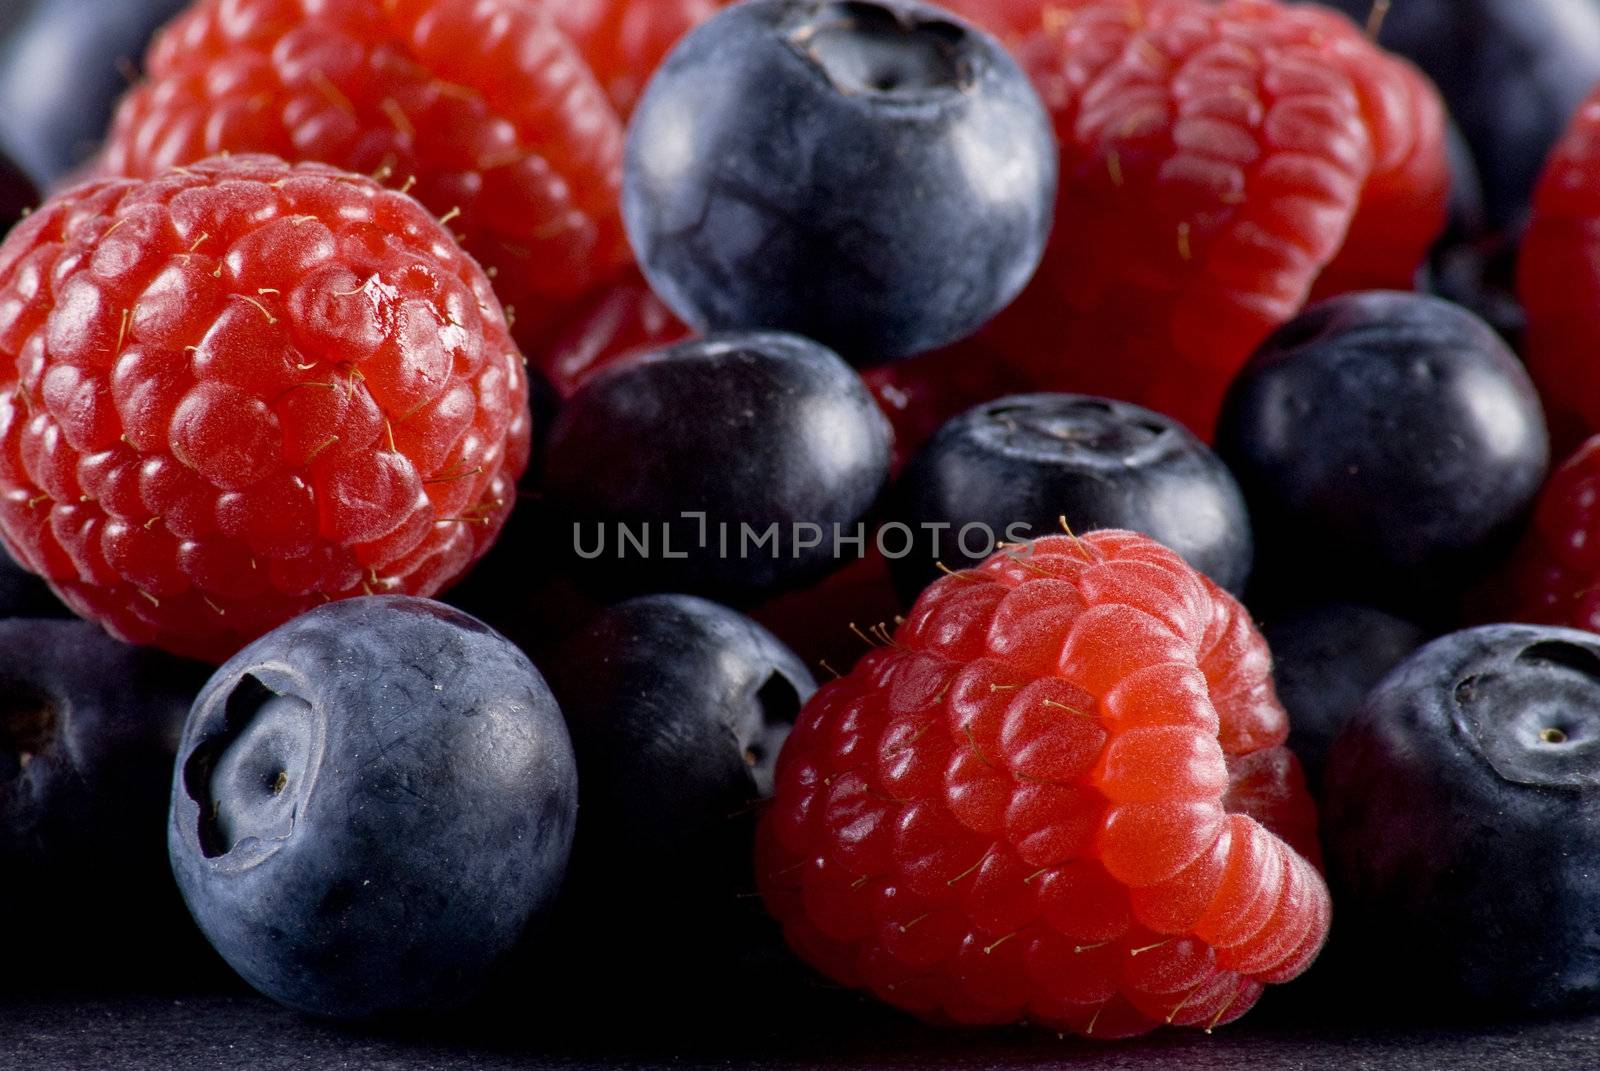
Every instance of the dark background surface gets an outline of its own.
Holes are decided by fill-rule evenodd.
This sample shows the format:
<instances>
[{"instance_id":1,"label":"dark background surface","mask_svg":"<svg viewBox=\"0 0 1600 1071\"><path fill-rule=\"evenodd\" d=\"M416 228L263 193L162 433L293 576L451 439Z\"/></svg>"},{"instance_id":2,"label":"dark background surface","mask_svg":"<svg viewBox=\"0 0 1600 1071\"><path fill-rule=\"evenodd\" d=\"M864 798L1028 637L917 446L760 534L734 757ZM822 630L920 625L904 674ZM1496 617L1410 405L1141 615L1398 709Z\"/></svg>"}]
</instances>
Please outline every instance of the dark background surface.
<instances>
[{"instance_id":1,"label":"dark background surface","mask_svg":"<svg viewBox=\"0 0 1600 1071\"><path fill-rule=\"evenodd\" d=\"M1053 1067L1154 1071L1290 1071L1335 1067L1343 1071L1454 1071L1460 1069L1591 1071L1600 1066L1600 1017L1463 1027L1353 1026L1311 1006L1286 1010L1268 1003L1237 1024L1207 1034L1172 1030L1131 1042L1092 1043L1031 1030L951 1033L849 1006L794 1017L781 1026L732 1033L713 1026L668 1038L641 1027L624 1006L594 1007L581 1024L552 1014L537 1000L496 1014L495 1021L413 1036L354 1032L307 1019L250 995L0 998L0 1067L37 1071L96 1071L125 1067L269 1070L401 1069L642 1069L758 1068L985 1069Z\"/></svg>"}]
</instances>

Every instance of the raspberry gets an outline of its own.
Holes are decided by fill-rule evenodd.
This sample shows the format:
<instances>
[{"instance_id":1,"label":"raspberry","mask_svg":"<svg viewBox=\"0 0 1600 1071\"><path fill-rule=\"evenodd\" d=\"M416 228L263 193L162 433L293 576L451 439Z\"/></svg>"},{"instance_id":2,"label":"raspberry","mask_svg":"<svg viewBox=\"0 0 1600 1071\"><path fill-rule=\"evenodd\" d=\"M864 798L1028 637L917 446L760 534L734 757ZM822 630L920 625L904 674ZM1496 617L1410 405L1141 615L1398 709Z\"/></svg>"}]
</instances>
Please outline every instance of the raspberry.
<instances>
[{"instance_id":1,"label":"raspberry","mask_svg":"<svg viewBox=\"0 0 1600 1071\"><path fill-rule=\"evenodd\" d=\"M687 339L692 333L651 290L636 267L620 278L592 293L535 353L538 366L562 398L572 395L588 378L610 365Z\"/></svg>"},{"instance_id":2,"label":"raspberry","mask_svg":"<svg viewBox=\"0 0 1600 1071\"><path fill-rule=\"evenodd\" d=\"M1570 447L1600 429L1600 362L1595 361L1600 332L1593 310L1600 299L1600 93L1599 89L1580 110L1552 156L1535 193L1532 217L1522 244L1517 286L1527 312L1527 362L1546 404L1557 446Z\"/></svg>"},{"instance_id":3,"label":"raspberry","mask_svg":"<svg viewBox=\"0 0 1600 1071\"><path fill-rule=\"evenodd\" d=\"M1052 246L1032 287L994 328L991 336L1044 387L1123 398L1174 415L1207 437L1227 383L1260 341L1311 297L1366 287L1410 288L1415 270L1444 223L1448 185L1442 104L1415 68L1378 50L1342 14L1260 0L1065 0L1023 46L1024 59L1053 115L1062 148L1061 187Z\"/></svg>"},{"instance_id":4,"label":"raspberry","mask_svg":"<svg viewBox=\"0 0 1600 1071\"><path fill-rule=\"evenodd\" d=\"M598 80L624 118L630 114L649 77L681 36L730 0L540 0L583 53Z\"/></svg>"},{"instance_id":5,"label":"raspberry","mask_svg":"<svg viewBox=\"0 0 1600 1071\"><path fill-rule=\"evenodd\" d=\"M1552 474L1539 500L1531 523L1511 566L1486 595L1491 605L1480 608L1488 619L1508 615L1514 620L1567 626L1600 632L1600 436L1593 437Z\"/></svg>"},{"instance_id":6,"label":"raspberry","mask_svg":"<svg viewBox=\"0 0 1600 1071\"><path fill-rule=\"evenodd\" d=\"M1266 646L1240 605L1157 543L1132 533L1105 530L1080 538L1048 537L933 584L887 645L868 653L850 675L823 688L805 708L779 759L775 800L759 827L758 872L763 894L797 952L826 975L932 1020L979 1024L1024 1020L1097 1038L1136 1035L1164 1023L1208 1027L1242 1016L1269 983L1289 980L1310 964L1325 938L1332 908L1315 866L1283 839L1313 852L1314 813L1295 759L1284 747L1288 722L1274 695Z\"/></svg>"},{"instance_id":7,"label":"raspberry","mask_svg":"<svg viewBox=\"0 0 1600 1071\"><path fill-rule=\"evenodd\" d=\"M99 167L106 173L142 177L221 152L268 152L292 160L323 162L400 183L460 234L465 247L487 268L523 339L536 339L562 307L627 264L628 254L618 212L623 123L576 47L543 7L513 0L200 0L159 35L148 56L149 77L122 102Z\"/></svg>"},{"instance_id":8,"label":"raspberry","mask_svg":"<svg viewBox=\"0 0 1600 1071\"><path fill-rule=\"evenodd\" d=\"M530 447L526 375L484 274L419 203L363 177L253 156L207 161L148 180L91 181L45 204L0 245L0 533L16 559L48 579L66 603L125 639L218 660L268 629L324 601L368 593L435 594L488 548L509 511Z\"/></svg>"}]
</instances>

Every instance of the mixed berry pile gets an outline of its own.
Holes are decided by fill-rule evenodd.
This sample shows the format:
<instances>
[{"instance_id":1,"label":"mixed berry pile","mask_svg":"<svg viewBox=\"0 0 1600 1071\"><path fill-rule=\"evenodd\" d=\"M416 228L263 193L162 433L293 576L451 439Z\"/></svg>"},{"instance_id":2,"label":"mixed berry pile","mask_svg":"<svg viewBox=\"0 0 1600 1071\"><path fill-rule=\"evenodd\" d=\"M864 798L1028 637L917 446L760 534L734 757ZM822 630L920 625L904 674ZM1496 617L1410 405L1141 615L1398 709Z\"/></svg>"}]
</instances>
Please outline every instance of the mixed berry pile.
<instances>
[{"instance_id":1,"label":"mixed berry pile","mask_svg":"<svg viewBox=\"0 0 1600 1071\"><path fill-rule=\"evenodd\" d=\"M1029 1025L1100 1040L1232 1023L1276 985L1354 1010L1400 999L1417 1012L1505 1016L1600 1010L1600 276L1600 7L1591 0L945 0L131 0L96 18L78 0L35 0L0 43L0 852L0 907L85 934L77 982L223 962L258 991L307 1014L371 1022L531 997L674 1019L706 1006L812 1009L812 1001L880 1003L943 1026Z\"/></svg>"}]
</instances>

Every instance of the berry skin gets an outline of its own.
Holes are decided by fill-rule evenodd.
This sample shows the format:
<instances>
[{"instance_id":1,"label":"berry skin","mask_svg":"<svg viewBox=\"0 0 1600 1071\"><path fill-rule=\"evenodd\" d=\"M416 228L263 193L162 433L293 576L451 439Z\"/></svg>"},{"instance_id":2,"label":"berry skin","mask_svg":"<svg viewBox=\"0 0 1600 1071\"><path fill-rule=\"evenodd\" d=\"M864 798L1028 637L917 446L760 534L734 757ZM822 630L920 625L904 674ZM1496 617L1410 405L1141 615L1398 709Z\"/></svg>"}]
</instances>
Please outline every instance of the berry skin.
<instances>
[{"instance_id":1,"label":"berry skin","mask_svg":"<svg viewBox=\"0 0 1600 1071\"><path fill-rule=\"evenodd\" d=\"M751 854L755 817L772 791L777 755L802 705L816 689L812 675L780 641L742 614L704 600L674 594L631 599L604 612L549 660L550 682L573 735L580 782L580 815L573 859L563 893L562 919L552 929L572 934L572 971L592 975L615 1000L622 985L644 1005L659 1003L675 989L690 1003L705 1001L707 987L741 988L750 982L734 965L754 967L766 952L785 958L771 922L753 898ZM655 874L647 904L636 895L639 874ZM633 964L621 979L614 968L620 958Z\"/></svg>"},{"instance_id":2,"label":"berry skin","mask_svg":"<svg viewBox=\"0 0 1600 1071\"><path fill-rule=\"evenodd\" d=\"M41 186L57 183L87 160L106 133L115 108L153 35L163 23L178 13L190 0L35 0L24 19L0 47L0 141Z\"/></svg>"},{"instance_id":3,"label":"berry skin","mask_svg":"<svg viewBox=\"0 0 1600 1071\"><path fill-rule=\"evenodd\" d=\"M1399 665L1373 692L1330 751L1324 782L1324 832L1331 877L1349 928L1338 940L1368 990L1403 998L1408 1009L1434 1005L1451 1013L1507 1015L1600 1007L1600 951L1592 938L1600 921L1600 892L1592 876L1600 851L1596 785L1600 783L1600 638L1586 632L1519 625L1493 625L1443 637Z\"/></svg>"},{"instance_id":4,"label":"berry skin","mask_svg":"<svg viewBox=\"0 0 1600 1071\"><path fill-rule=\"evenodd\" d=\"M894 562L903 591L912 596L939 575L938 564L954 569L974 565L994 549L979 532L993 533L994 539L1016 541L1059 530L1062 520L1075 533L1107 528L1142 532L1176 552L1226 590L1240 595L1250 573L1254 549L1249 515L1237 483L1219 459L1177 421L1128 403L1074 395L1037 394L1006 397L971 409L946 424L912 462L895 486L890 513L919 534L916 550ZM968 540L962 533L970 525L981 525Z\"/></svg>"},{"instance_id":5,"label":"berry skin","mask_svg":"<svg viewBox=\"0 0 1600 1071\"><path fill-rule=\"evenodd\" d=\"M614 366L591 379L561 410L546 445L544 490L557 517L563 555L594 589L623 594L672 590L746 604L818 578L836 564L835 537L853 537L887 481L891 431L861 380L836 354L808 339L774 332L714 334Z\"/></svg>"},{"instance_id":6,"label":"berry skin","mask_svg":"<svg viewBox=\"0 0 1600 1071\"><path fill-rule=\"evenodd\" d=\"M648 79L671 48L688 31L712 15L729 0L539 0L583 54L595 76L624 119L630 114Z\"/></svg>"},{"instance_id":7,"label":"berry skin","mask_svg":"<svg viewBox=\"0 0 1600 1071\"><path fill-rule=\"evenodd\" d=\"M625 266L628 258L617 210L623 123L578 51L544 8L518 0L338 0L200 0L159 36L148 57L149 78L127 95L98 164L105 173L144 176L219 153L268 152L293 161L320 161L406 187L451 228L495 280L496 291L515 316L520 338L536 339L569 303Z\"/></svg>"},{"instance_id":8,"label":"berry skin","mask_svg":"<svg viewBox=\"0 0 1600 1071\"><path fill-rule=\"evenodd\" d=\"M516 647L480 622L441 604L403 596L378 596L325 605L259 639L218 670L198 697L183 732L171 795L168 847L174 875L196 922L222 957L253 987L292 1008L330 1018L355 1019L445 1008L465 1001L556 899L569 855L577 803L576 763L561 713L542 676Z\"/></svg>"},{"instance_id":9,"label":"berry skin","mask_svg":"<svg viewBox=\"0 0 1600 1071\"><path fill-rule=\"evenodd\" d=\"M1378 286L1408 287L1445 218L1448 184L1443 110L1435 92L1412 67L1377 50L1347 18L1315 7L1256 0L1067 0L1024 47L1023 58L1051 112L1061 147L1061 182L1055 231L1037 279L990 334L1042 389L1116 397L1177 417L1207 440L1228 382L1268 332L1294 316L1310 296Z\"/></svg>"},{"instance_id":10,"label":"berry skin","mask_svg":"<svg viewBox=\"0 0 1600 1071\"><path fill-rule=\"evenodd\" d=\"M1527 361L1550 412L1557 447L1569 449L1600 429L1600 363L1595 360L1600 331L1592 312L1600 284L1600 238L1595 234L1600 215L1600 93L1598 89L1581 109L1554 152L1536 192L1533 215L1523 243L1518 272L1518 290L1528 313Z\"/></svg>"},{"instance_id":11,"label":"berry skin","mask_svg":"<svg viewBox=\"0 0 1600 1071\"><path fill-rule=\"evenodd\" d=\"M1405 0L1387 7L1377 38L1379 44L1413 60L1437 83L1451 114L1469 141L1483 180L1491 224L1510 233L1521 229L1539 173L1564 127L1600 78L1600 6L1592 0ZM1374 0L1319 0L1364 23L1372 12Z\"/></svg>"},{"instance_id":12,"label":"berry skin","mask_svg":"<svg viewBox=\"0 0 1600 1071\"><path fill-rule=\"evenodd\" d=\"M849 676L823 687L803 711L778 760L776 799L759 826L757 860L762 892L795 951L825 975L931 1020L973 1024L1027 1021L1096 1038L1130 1036L1169 1024L1208 1027L1242 1016L1267 985L1302 972L1323 944L1332 909L1315 865L1315 811L1294 758L1283 746L1289 727L1271 688L1269 652L1240 605L1157 543L1129 532L1103 531L1077 538L1049 537L933 584L888 645L868 653Z\"/></svg>"},{"instance_id":13,"label":"berry skin","mask_svg":"<svg viewBox=\"0 0 1600 1071\"><path fill-rule=\"evenodd\" d=\"M1487 593L1494 609L1518 620L1571 627L1600 633L1600 523L1600 435L1589 440L1554 472L1538 500L1531 524L1522 541L1512 565Z\"/></svg>"},{"instance_id":14,"label":"berry skin","mask_svg":"<svg viewBox=\"0 0 1600 1071\"><path fill-rule=\"evenodd\" d=\"M9 937L35 971L83 984L82 958L60 956L64 935L70 934L74 947L94 950L93 971L112 969L142 980L171 960L189 926L163 857L148 848L159 843L165 823L176 741L192 701L208 674L203 666L116 642L87 622L16 620L0 621L0 863L9 877L0 889L0 912L27 923Z\"/></svg>"},{"instance_id":15,"label":"berry skin","mask_svg":"<svg viewBox=\"0 0 1600 1071\"><path fill-rule=\"evenodd\" d=\"M591 294L553 335L551 340L536 351L539 366L561 398L571 397L591 377L608 367L688 339L692 333L651 290L637 269L630 269L625 275Z\"/></svg>"},{"instance_id":16,"label":"berry skin","mask_svg":"<svg viewBox=\"0 0 1600 1071\"><path fill-rule=\"evenodd\" d=\"M1047 116L1027 78L994 38L916 0L752 0L725 10L683 39L654 76L629 129L623 192L623 214L639 263L657 292L684 320L702 330L782 329L815 339L866 366L931 350L972 334L1019 293L1038 264L1050 228L1057 162Z\"/></svg>"},{"instance_id":17,"label":"berry skin","mask_svg":"<svg viewBox=\"0 0 1600 1071\"><path fill-rule=\"evenodd\" d=\"M1264 555L1260 564L1275 596L1307 591L1363 592L1392 606L1437 611L1501 552L1528 511L1548 471L1549 443L1541 406L1524 368L1495 332L1470 312L1436 298L1404 293L1374 292L1343 295L1315 305L1267 339L1233 385L1219 424L1217 446L1244 489Z\"/></svg>"},{"instance_id":18,"label":"berry skin","mask_svg":"<svg viewBox=\"0 0 1600 1071\"><path fill-rule=\"evenodd\" d=\"M292 167L267 157L234 157L176 170L151 181L101 180L73 189L28 218L0 248L0 534L17 560L46 578L71 607L126 639L218 662L261 633L324 601L378 591L432 595L462 573L494 540L514 500L516 480L526 466L530 434L524 369L484 274L420 205L369 180L316 165Z\"/></svg>"},{"instance_id":19,"label":"berry skin","mask_svg":"<svg viewBox=\"0 0 1600 1071\"><path fill-rule=\"evenodd\" d=\"M1313 793L1317 792L1329 747L1370 691L1390 670L1425 642L1429 635L1419 625L1370 607L1348 604L1327 604L1297 610L1264 624L1262 631L1274 656L1274 678L1277 691L1291 722L1289 745L1300 760Z\"/></svg>"}]
</instances>

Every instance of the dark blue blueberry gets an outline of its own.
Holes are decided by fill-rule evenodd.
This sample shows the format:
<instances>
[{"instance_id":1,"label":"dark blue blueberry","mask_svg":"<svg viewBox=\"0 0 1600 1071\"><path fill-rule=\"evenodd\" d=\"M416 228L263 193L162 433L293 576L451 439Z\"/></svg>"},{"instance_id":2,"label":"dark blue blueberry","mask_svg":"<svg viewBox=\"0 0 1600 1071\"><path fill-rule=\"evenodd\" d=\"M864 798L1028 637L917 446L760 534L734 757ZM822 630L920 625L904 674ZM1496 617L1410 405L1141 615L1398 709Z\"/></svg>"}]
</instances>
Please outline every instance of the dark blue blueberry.
<instances>
[{"instance_id":1,"label":"dark blue blueberry","mask_svg":"<svg viewBox=\"0 0 1600 1071\"><path fill-rule=\"evenodd\" d=\"M1530 205L1532 191L1550 151L1579 106L1600 79L1600 6L1593 0L1398 0L1388 5L1378 40L1383 46L1413 59L1438 85L1453 117L1473 150L1484 187L1490 221L1501 230L1518 231ZM1374 0L1321 0L1365 23L1374 6Z\"/></svg>"},{"instance_id":2,"label":"dark blue blueberry","mask_svg":"<svg viewBox=\"0 0 1600 1071\"><path fill-rule=\"evenodd\" d=\"M1422 649L1385 677L1332 746L1324 778L1324 838L1341 918L1339 932L1365 985L1393 987L1415 1008L1428 1003L1498 1015L1600 1007L1600 885L1594 878L1600 863L1600 638L1590 632L1497 624L1448 636Z\"/></svg>"},{"instance_id":3,"label":"dark blue blueberry","mask_svg":"<svg viewBox=\"0 0 1600 1071\"><path fill-rule=\"evenodd\" d=\"M1333 590L1340 597L1371 596L1386 606L1432 604L1435 611L1512 536L1547 473L1550 447L1541 405L1522 365L1493 330L1472 314L1439 298L1375 291L1338 297L1313 307L1269 337L1233 383L1219 422L1217 445L1246 492L1261 552L1258 588Z\"/></svg>"},{"instance_id":4,"label":"dark blue blueberry","mask_svg":"<svg viewBox=\"0 0 1600 1071\"><path fill-rule=\"evenodd\" d=\"M215 948L247 982L286 1005L317 1015L353 1019L448 1007L467 999L554 900L567 863L576 809L576 767L561 713L538 671L513 645L476 620L439 603L406 597L371 597L326 605L268 634L225 663L201 693L185 726L172 793L168 842L173 870L194 917Z\"/></svg>"},{"instance_id":5,"label":"dark blue blueberry","mask_svg":"<svg viewBox=\"0 0 1600 1071\"><path fill-rule=\"evenodd\" d=\"M662 978L693 976L713 985L744 984L740 965L753 968L783 947L754 894L751 846L761 803L772 794L777 755L803 703L816 688L811 675L795 655L766 630L737 612L698 598L658 594L631 600L607 610L549 661L550 680L571 730L579 764L581 792L578 829L559 930L575 936L572 968L594 977L611 992L659 990ZM695 1002L705 997L699 982L679 994Z\"/></svg>"},{"instance_id":6,"label":"dark blue blueberry","mask_svg":"<svg viewBox=\"0 0 1600 1071\"><path fill-rule=\"evenodd\" d=\"M135 76L154 31L184 7L190 0L39 0L0 51L0 142L40 186L49 185L84 163L97 148L110 125L115 104Z\"/></svg>"},{"instance_id":7,"label":"dark blue blueberry","mask_svg":"<svg viewBox=\"0 0 1600 1071\"><path fill-rule=\"evenodd\" d=\"M93 952L95 977L132 967L141 978L165 961L172 948L160 947L161 961L151 962L143 957L189 927L161 850L173 761L184 718L206 675L205 668L154 651L123 645L84 621L0 620L0 873L0 915L13 921L7 944L29 961L28 975L55 967L81 972L84 963L55 963L69 934L74 945ZM52 953L36 961L21 950L37 945Z\"/></svg>"},{"instance_id":8,"label":"dark blue blueberry","mask_svg":"<svg viewBox=\"0 0 1600 1071\"><path fill-rule=\"evenodd\" d=\"M974 332L1018 295L1041 260L1053 214L1058 155L1048 117L1028 79L994 39L936 8L910 0L751 0L725 10L685 38L655 75L631 125L624 181L623 214L638 257L654 288L682 317L703 330L778 328L818 339L858 363L874 363L936 348Z\"/></svg>"},{"instance_id":9,"label":"dark blue blueberry","mask_svg":"<svg viewBox=\"0 0 1600 1071\"><path fill-rule=\"evenodd\" d=\"M1227 590L1241 591L1250 572L1253 548L1250 520L1236 482L1221 461L1177 421L1129 403L1064 393L1012 396L978 406L945 424L900 477L891 500L891 515L919 536L914 552L894 560L895 578L910 598L936 577L939 562L952 570L976 564L994 549L992 540L1014 542L1059 531L1062 517L1076 533L1113 527L1141 532L1169 546Z\"/></svg>"},{"instance_id":10,"label":"dark blue blueberry","mask_svg":"<svg viewBox=\"0 0 1600 1071\"><path fill-rule=\"evenodd\" d=\"M1290 745L1302 762L1309 784L1317 788L1330 744L1380 679L1426 640L1427 632L1417 624L1370 607L1335 603L1300 609L1265 623L1262 628L1273 656L1276 688L1290 719Z\"/></svg>"},{"instance_id":11,"label":"dark blue blueberry","mask_svg":"<svg viewBox=\"0 0 1600 1071\"><path fill-rule=\"evenodd\" d=\"M681 591L742 603L820 575L837 563L835 537L851 538L888 479L890 428L859 376L831 351L806 339L778 333L728 334L681 344L611 368L593 378L565 404L546 445L545 488L568 559L579 556L584 579L611 592Z\"/></svg>"}]
</instances>

